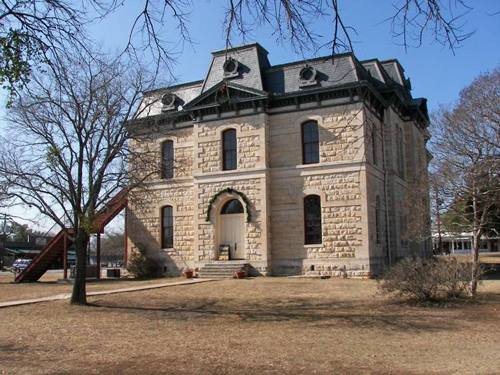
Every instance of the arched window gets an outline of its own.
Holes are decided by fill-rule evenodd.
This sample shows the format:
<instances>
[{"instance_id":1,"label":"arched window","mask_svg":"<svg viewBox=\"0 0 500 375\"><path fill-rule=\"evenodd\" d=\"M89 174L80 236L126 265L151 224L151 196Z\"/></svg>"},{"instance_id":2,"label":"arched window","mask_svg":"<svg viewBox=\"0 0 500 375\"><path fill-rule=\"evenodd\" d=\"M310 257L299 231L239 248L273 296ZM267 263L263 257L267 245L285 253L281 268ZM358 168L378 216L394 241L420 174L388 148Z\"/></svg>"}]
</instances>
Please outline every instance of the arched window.
<instances>
[{"instance_id":1,"label":"arched window","mask_svg":"<svg viewBox=\"0 0 500 375\"><path fill-rule=\"evenodd\" d=\"M174 174L174 145L172 140L168 140L162 143L162 178L167 179L173 178Z\"/></svg>"},{"instance_id":2,"label":"arched window","mask_svg":"<svg viewBox=\"0 0 500 375\"><path fill-rule=\"evenodd\" d=\"M245 212L241 203L238 199L232 199L224 204L221 210L221 214L240 214Z\"/></svg>"},{"instance_id":3,"label":"arched window","mask_svg":"<svg viewBox=\"0 0 500 375\"><path fill-rule=\"evenodd\" d=\"M309 195L304 198L304 217L305 239L305 244L322 244L321 212L321 201L320 196L316 195Z\"/></svg>"},{"instance_id":4,"label":"arched window","mask_svg":"<svg viewBox=\"0 0 500 375\"><path fill-rule=\"evenodd\" d=\"M380 198L377 194L376 199L375 218L376 241L377 245L381 243L381 227L380 223L381 219L380 214L381 216L380 202Z\"/></svg>"},{"instance_id":5,"label":"arched window","mask_svg":"<svg viewBox=\"0 0 500 375\"><path fill-rule=\"evenodd\" d=\"M308 121L302 124L302 146L303 160L303 164L319 163L319 144L318 123L315 121Z\"/></svg>"},{"instance_id":6,"label":"arched window","mask_svg":"<svg viewBox=\"0 0 500 375\"><path fill-rule=\"evenodd\" d=\"M233 170L237 168L237 146L236 129L229 129L222 132L223 154L223 170Z\"/></svg>"},{"instance_id":7,"label":"arched window","mask_svg":"<svg viewBox=\"0 0 500 375\"><path fill-rule=\"evenodd\" d=\"M162 215L161 220L162 231L161 244L162 248L173 248L173 234L174 230L173 219L173 206L163 206L161 214Z\"/></svg>"}]
</instances>

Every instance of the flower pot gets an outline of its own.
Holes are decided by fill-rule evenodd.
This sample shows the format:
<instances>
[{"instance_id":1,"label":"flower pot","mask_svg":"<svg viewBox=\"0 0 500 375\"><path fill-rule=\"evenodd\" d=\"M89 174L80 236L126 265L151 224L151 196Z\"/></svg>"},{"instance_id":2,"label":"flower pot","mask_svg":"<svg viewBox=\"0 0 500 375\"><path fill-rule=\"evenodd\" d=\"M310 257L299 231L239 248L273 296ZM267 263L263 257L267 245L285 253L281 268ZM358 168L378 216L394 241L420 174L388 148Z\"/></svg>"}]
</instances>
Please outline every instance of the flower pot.
<instances>
[{"instance_id":1,"label":"flower pot","mask_svg":"<svg viewBox=\"0 0 500 375\"><path fill-rule=\"evenodd\" d=\"M246 277L246 272L244 271L236 271L238 272L234 272L233 277L234 278L238 279L242 279Z\"/></svg>"},{"instance_id":2,"label":"flower pot","mask_svg":"<svg viewBox=\"0 0 500 375\"><path fill-rule=\"evenodd\" d=\"M185 277L189 279L193 277L194 272L191 270L185 270L183 273Z\"/></svg>"}]
</instances>

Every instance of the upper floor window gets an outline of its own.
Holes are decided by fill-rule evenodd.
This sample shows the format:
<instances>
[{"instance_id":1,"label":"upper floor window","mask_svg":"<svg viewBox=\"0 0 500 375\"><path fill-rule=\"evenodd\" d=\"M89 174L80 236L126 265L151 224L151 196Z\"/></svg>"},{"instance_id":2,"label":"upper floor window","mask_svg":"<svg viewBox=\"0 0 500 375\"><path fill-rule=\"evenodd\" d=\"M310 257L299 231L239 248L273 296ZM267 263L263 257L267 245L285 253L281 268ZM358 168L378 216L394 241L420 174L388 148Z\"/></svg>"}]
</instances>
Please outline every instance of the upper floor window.
<instances>
[{"instance_id":1,"label":"upper floor window","mask_svg":"<svg viewBox=\"0 0 500 375\"><path fill-rule=\"evenodd\" d=\"M373 124L372 135L372 156L373 164L376 165L377 165L377 140L377 129L375 124Z\"/></svg>"},{"instance_id":2,"label":"upper floor window","mask_svg":"<svg viewBox=\"0 0 500 375\"><path fill-rule=\"evenodd\" d=\"M161 214L161 225L162 229L161 244L162 248L173 248L173 234L174 230L173 221L173 206L163 206Z\"/></svg>"},{"instance_id":3,"label":"upper floor window","mask_svg":"<svg viewBox=\"0 0 500 375\"><path fill-rule=\"evenodd\" d=\"M305 245L312 244L321 244L322 242L321 212L321 201L320 196L316 195L309 195L304 198L304 218L305 240Z\"/></svg>"},{"instance_id":4,"label":"upper floor window","mask_svg":"<svg viewBox=\"0 0 500 375\"><path fill-rule=\"evenodd\" d=\"M403 131L401 127L397 127L397 155L398 159L397 163L398 167L398 172L401 178L404 178L405 169L404 146L404 142Z\"/></svg>"},{"instance_id":5,"label":"upper floor window","mask_svg":"<svg viewBox=\"0 0 500 375\"><path fill-rule=\"evenodd\" d=\"M162 178L166 179L173 178L174 174L174 146L173 141L169 140L162 143Z\"/></svg>"},{"instance_id":6,"label":"upper floor window","mask_svg":"<svg viewBox=\"0 0 500 375\"><path fill-rule=\"evenodd\" d=\"M236 129L229 129L222 132L223 164L223 170L233 170L237 168L237 144Z\"/></svg>"},{"instance_id":7,"label":"upper floor window","mask_svg":"<svg viewBox=\"0 0 500 375\"><path fill-rule=\"evenodd\" d=\"M319 144L318 123L315 121L308 121L302 124L302 146L303 160L303 164L319 163Z\"/></svg>"},{"instance_id":8,"label":"upper floor window","mask_svg":"<svg viewBox=\"0 0 500 375\"><path fill-rule=\"evenodd\" d=\"M381 217L380 198L377 194L376 198L375 217L375 223L376 239L376 243L379 244L381 243Z\"/></svg>"}]
</instances>

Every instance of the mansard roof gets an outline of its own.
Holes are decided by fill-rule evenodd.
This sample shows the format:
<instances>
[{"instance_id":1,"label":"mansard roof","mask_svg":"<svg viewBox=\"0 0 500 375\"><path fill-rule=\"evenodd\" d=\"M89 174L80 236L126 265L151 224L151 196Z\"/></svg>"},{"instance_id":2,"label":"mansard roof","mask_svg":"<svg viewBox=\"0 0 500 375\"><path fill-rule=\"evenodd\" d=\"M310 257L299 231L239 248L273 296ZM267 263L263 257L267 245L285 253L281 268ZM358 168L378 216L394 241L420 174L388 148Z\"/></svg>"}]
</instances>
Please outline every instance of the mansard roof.
<instances>
[{"instance_id":1,"label":"mansard roof","mask_svg":"<svg viewBox=\"0 0 500 375\"><path fill-rule=\"evenodd\" d=\"M163 88L145 93L144 103L154 103L138 117L146 117L164 114L175 109L182 112L199 108L202 103L207 100L214 104L219 103L215 98L217 90L226 89L236 91L240 102L245 98L261 99L265 97L270 101L279 101L281 97L300 96L316 93L358 87L368 87L379 101L387 101L382 105L387 106L396 102L400 109L407 114L420 114L424 123L428 122L426 101L422 99L414 99L411 94L411 85L409 79L405 77L403 67L396 59L382 60L374 59L359 61L353 53L337 54L272 66L268 59L268 52L258 43L245 45L213 52L207 74L203 80ZM175 96L175 106L165 107L161 99L167 93Z\"/></svg>"}]
</instances>

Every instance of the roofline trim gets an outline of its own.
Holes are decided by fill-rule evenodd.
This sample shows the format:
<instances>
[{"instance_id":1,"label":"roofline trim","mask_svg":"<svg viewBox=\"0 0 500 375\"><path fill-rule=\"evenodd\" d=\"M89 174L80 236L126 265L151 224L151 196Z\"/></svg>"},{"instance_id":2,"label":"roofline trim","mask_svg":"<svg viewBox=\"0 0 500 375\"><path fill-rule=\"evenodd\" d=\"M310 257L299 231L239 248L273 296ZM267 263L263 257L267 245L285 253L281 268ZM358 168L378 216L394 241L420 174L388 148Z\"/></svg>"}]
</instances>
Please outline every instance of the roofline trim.
<instances>
[{"instance_id":1,"label":"roofline trim","mask_svg":"<svg viewBox=\"0 0 500 375\"><path fill-rule=\"evenodd\" d=\"M239 50L243 49L247 49L255 47L257 47L257 49L261 49L268 56L269 52L257 42L253 42L253 43L241 45L229 48L226 48L218 50L211 52L213 56L217 56L220 55Z\"/></svg>"},{"instance_id":2,"label":"roofline trim","mask_svg":"<svg viewBox=\"0 0 500 375\"><path fill-rule=\"evenodd\" d=\"M144 91L144 94L149 94L165 90L169 90L174 89L185 86L191 86L189 85L195 86L203 83L203 80L195 80L197 81L192 81L184 83L176 84L177 85L168 86L160 88Z\"/></svg>"}]
</instances>

